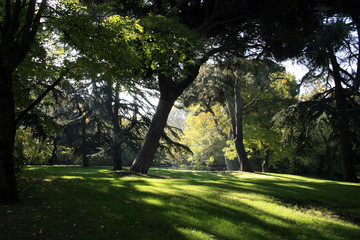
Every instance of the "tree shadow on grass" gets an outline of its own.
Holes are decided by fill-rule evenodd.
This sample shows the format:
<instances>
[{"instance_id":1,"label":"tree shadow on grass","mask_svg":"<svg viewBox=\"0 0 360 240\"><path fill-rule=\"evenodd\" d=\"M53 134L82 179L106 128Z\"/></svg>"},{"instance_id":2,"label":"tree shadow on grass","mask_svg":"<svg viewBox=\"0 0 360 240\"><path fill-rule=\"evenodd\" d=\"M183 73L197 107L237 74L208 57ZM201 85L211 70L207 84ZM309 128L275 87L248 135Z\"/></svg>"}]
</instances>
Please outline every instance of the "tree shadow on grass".
<instances>
[{"instance_id":1,"label":"tree shadow on grass","mask_svg":"<svg viewBox=\"0 0 360 240\"><path fill-rule=\"evenodd\" d=\"M292 196L295 200L306 194L311 198L321 196L321 191L327 185L288 181L272 181L265 179L242 179L237 176L225 176L214 174L207 178L205 173L185 174L177 175L178 179L152 179L140 176L131 176L121 177L94 171L86 172L78 169L66 171L66 176L75 178L62 178L61 171L53 174L49 168L43 175L39 172L38 178L29 178L28 182L19 182L22 189L23 202L16 206L9 206L0 210L4 220L0 224L0 239L157 239L299 239L303 238L320 239L330 238L323 230L289 220L237 199L229 199L221 197L229 192L243 192L271 196L276 202L287 196ZM359 231L335 223L329 223L324 219L320 219L318 226L325 226L331 228L331 232L339 232L333 237L352 236L358 236ZM305 184L306 188L294 192L290 183L297 184ZM40 179L51 179L44 182Z\"/></svg>"}]
</instances>

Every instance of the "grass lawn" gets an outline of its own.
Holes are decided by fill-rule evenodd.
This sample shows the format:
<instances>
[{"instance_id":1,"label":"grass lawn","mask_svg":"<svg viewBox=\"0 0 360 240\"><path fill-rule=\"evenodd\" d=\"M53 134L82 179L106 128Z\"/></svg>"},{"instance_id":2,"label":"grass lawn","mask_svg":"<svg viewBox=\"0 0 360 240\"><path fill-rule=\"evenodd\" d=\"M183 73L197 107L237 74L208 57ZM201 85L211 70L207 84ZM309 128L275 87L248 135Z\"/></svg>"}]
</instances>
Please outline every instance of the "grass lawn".
<instances>
[{"instance_id":1,"label":"grass lawn","mask_svg":"<svg viewBox=\"0 0 360 240\"><path fill-rule=\"evenodd\" d=\"M111 173L110 168L54 167L40 166L36 167L26 167L18 177L18 184L22 202L16 205L0 206L0 239L110 239L172 239L316 239L360 239L360 184L354 184L281 174L214 173L197 171L184 171L152 169L149 173L163 177L147 176L125 176Z\"/></svg>"}]
</instances>

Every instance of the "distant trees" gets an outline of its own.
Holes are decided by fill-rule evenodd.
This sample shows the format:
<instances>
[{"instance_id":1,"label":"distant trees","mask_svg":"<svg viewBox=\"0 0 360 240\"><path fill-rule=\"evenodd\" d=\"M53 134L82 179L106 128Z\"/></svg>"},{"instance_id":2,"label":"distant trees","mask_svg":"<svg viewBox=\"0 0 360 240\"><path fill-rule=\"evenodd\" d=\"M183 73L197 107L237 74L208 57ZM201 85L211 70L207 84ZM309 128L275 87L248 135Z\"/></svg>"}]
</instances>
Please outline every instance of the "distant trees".
<instances>
[{"instance_id":1,"label":"distant trees","mask_svg":"<svg viewBox=\"0 0 360 240\"><path fill-rule=\"evenodd\" d=\"M358 16L353 15L353 12L344 5L342 9L342 13L338 15L333 12L335 10L330 7L321 24L316 31L309 39L302 58L302 62L306 64L310 70L303 80L308 83L323 81L325 86L324 90L314 95L309 99L296 105L282 112L283 115L278 117L282 118L283 127L295 122L299 122L303 133L299 135L299 138L306 139L308 133L313 131L315 126L317 126L319 137L323 140L326 147L324 156L328 163L329 175L332 175L332 165L330 155L330 139L338 141L342 165L343 177L345 181L358 182L355 169L355 163L359 163L359 157L356 146L359 144L359 134L358 127L360 123L359 107L360 67L359 62L360 58L359 43L359 21Z\"/></svg>"},{"instance_id":2,"label":"distant trees","mask_svg":"<svg viewBox=\"0 0 360 240\"><path fill-rule=\"evenodd\" d=\"M229 64L224 67L213 65L204 66L201 71L196 82L185 94L183 98L183 104L186 106L194 103L198 104L197 111L191 111L191 114L195 114L197 121L200 121L200 116L206 117L203 123L199 123L199 126L190 128L195 132L200 131L206 128L201 128L201 124L206 124L209 131L217 131L217 137L222 139L222 144L216 144L223 146L226 156L232 160L238 158L241 170L252 171L254 164L251 164L248 158L252 154L248 151L255 152L260 152L265 161L263 170L269 171L269 162L272 151L276 153L272 159L281 158L280 137L278 133L272 129L272 125L271 118L284 107L294 103L297 92L297 85L292 76L280 71L281 67L273 63L268 61L233 59L231 64ZM186 128L184 139L189 142L193 141L199 145L200 139L192 138L190 131ZM202 133L200 138L204 138L206 134ZM226 161L227 165L231 165L231 161ZM207 141L214 141L214 136ZM223 106L219 112L220 103ZM228 143L228 147L224 148L226 142ZM209 129L211 125L213 130ZM230 166L227 169L232 170ZM208 150L207 153L212 152Z\"/></svg>"},{"instance_id":3,"label":"distant trees","mask_svg":"<svg viewBox=\"0 0 360 240\"><path fill-rule=\"evenodd\" d=\"M195 169L209 169L213 165L225 165L222 149L226 146L227 135L225 132L228 118L224 108L219 104L214 104L211 108L212 113L202 110L200 105L195 105L187 109L189 114L184 124L185 125L184 134L182 138L183 143L190 147L189 148L193 153L188 155L186 159L191 167Z\"/></svg>"}]
</instances>

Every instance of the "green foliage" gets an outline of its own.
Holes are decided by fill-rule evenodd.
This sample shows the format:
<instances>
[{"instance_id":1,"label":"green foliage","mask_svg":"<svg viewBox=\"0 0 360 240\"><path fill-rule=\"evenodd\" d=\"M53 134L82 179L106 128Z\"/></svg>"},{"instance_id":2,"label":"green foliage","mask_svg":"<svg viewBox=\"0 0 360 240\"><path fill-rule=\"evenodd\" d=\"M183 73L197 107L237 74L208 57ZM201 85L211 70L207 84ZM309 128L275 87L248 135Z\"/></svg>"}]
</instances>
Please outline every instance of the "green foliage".
<instances>
[{"instance_id":1,"label":"green foliage","mask_svg":"<svg viewBox=\"0 0 360 240\"><path fill-rule=\"evenodd\" d=\"M236 151L234 142L230 140L228 140L227 142L226 140L227 147L223 148L222 151L224 152L224 156L230 160L233 160L237 158L237 153Z\"/></svg>"},{"instance_id":2,"label":"green foliage","mask_svg":"<svg viewBox=\"0 0 360 240\"><path fill-rule=\"evenodd\" d=\"M180 23L177 18L172 18L156 15L149 14L149 16L143 17L141 18L139 23L142 27L144 31L140 38L142 42L142 48L145 66L147 68L149 68L157 74L161 74L167 76L177 76L186 73L181 70L180 64L192 64L202 49L198 36L191 29Z\"/></svg>"},{"instance_id":3,"label":"green foliage","mask_svg":"<svg viewBox=\"0 0 360 240\"><path fill-rule=\"evenodd\" d=\"M38 164L47 164L51 156L51 150L47 142L40 138L36 139L31 132L31 129L28 128L26 129L21 128L17 130L17 134L15 144L15 153L16 161L17 165Z\"/></svg>"},{"instance_id":4,"label":"green foliage","mask_svg":"<svg viewBox=\"0 0 360 240\"><path fill-rule=\"evenodd\" d=\"M273 125L271 119L277 112L296 101L295 98L298 92L298 87L292 75L281 70L283 69L273 62L265 60L258 61L254 60L235 59L224 68L217 67L216 65L208 65L202 68L199 76L195 84L186 94L183 101L185 106L192 102L197 102L201 105L193 112L197 114L204 112L211 116L212 109L215 104L220 104L225 105L225 101L226 95L230 95L230 101L234 101L233 89L236 84L241 90L242 105L244 141L245 149L256 170L260 171L260 167L262 160L269 157L271 171L276 171L277 167L276 162L286 158L292 158L293 151L293 147L281 145L279 133L272 129ZM224 155L229 159L234 160L237 156L234 144L232 140L226 140L230 125L223 123L230 117L222 117L220 113L212 117L214 126L216 119L218 125L216 129L223 131L222 143ZM231 90L225 91L224 86ZM228 115L230 113L223 112L222 114Z\"/></svg>"},{"instance_id":5,"label":"green foliage","mask_svg":"<svg viewBox=\"0 0 360 240\"><path fill-rule=\"evenodd\" d=\"M203 112L198 112L201 106L197 105L198 106L188 107L189 114L185 122L184 134L182 137L184 144L188 145L194 155L189 156L188 161L190 162L194 169L204 169L208 168L212 164L224 164L224 158L221 150L225 147L225 140L222 135L220 135L216 127L214 122L214 118L219 118L220 123L225 125L227 120L226 116L222 115L224 113L224 109L219 105L214 106L213 109L215 116L209 113Z\"/></svg>"}]
</instances>

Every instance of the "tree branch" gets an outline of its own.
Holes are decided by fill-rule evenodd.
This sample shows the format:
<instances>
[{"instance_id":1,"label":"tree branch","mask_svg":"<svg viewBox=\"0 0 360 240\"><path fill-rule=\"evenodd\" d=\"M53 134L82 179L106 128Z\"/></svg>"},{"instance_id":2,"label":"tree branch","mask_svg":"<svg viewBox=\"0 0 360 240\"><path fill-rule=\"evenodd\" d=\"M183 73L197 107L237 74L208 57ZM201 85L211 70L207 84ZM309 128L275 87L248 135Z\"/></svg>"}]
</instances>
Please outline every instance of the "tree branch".
<instances>
[{"instance_id":1,"label":"tree branch","mask_svg":"<svg viewBox=\"0 0 360 240\"><path fill-rule=\"evenodd\" d=\"M15 120L15 126L18 126L25 115L41 102L50 91L52 90L60 83L64 76L64 73L62 73L55 82L48 87L38 98L34 101L24 110L23 110ZM65 73L66 72L67 72L71 69L66 69Z\"/></svg>"}]
</instances>

